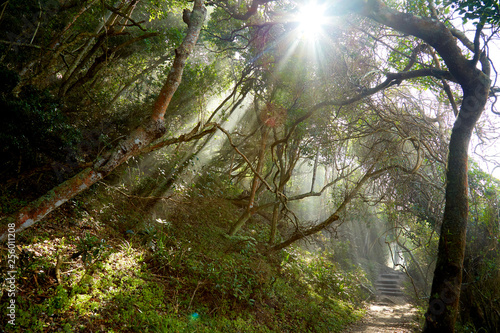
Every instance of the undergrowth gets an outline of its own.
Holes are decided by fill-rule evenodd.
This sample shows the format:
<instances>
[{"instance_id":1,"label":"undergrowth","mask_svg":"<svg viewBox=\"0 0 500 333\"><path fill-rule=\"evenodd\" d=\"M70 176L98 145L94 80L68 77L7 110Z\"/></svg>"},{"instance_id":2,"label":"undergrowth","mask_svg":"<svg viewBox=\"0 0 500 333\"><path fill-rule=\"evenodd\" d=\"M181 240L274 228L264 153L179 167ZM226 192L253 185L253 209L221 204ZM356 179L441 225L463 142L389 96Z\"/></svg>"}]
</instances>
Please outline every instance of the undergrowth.
<instances>
[{"instance_id":1,"label":"undergrowth","mask_svg":"<svg viewBox=\"0 0 500 333\"><path fill-rule=\"evenodd\" d=\"M139 213L133 203L123 204L115 197L114 201L95 193L73 200L73 213L63 212L51 215L46 221L17 239L18 271L16 278L16 326L9 325L5 316L0 319L1 326L12 332L296 332L338 332L361 317L364 295L360 285L368 282L360 269L345 270L333 262L331 253L311 254L296 248L265 255L262 250L267 237L261 226L263 221L252 220L238 237L226 237L226 231L235 218L235 208L229 201L216 198L180 197L165 204L153 214ZM5 314L9 299L4 291L1 298L0 312ZM2 263L8 253L2 249Z\"/></svg>"}]
</instances>

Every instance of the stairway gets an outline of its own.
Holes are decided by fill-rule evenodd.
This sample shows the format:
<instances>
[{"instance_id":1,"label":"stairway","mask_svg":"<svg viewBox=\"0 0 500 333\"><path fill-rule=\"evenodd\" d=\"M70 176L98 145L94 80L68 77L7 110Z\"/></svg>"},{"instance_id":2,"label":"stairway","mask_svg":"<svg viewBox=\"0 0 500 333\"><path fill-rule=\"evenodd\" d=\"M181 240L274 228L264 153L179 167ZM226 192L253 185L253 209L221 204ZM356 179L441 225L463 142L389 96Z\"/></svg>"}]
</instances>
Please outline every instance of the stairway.
<instances>
[{"instance_id":1,"label":"stairway","mask_svg":"<svg viewBox=\"0 0 500 333\"><path fill-rule=\"evenodd\" d=\"M379 295L387 297L387 296L392 297L400 297L404 296L403 292L402 292L400 284L403 279L403 273L394 271L394 272L380 274L378 279L375 283L375 286Z\"/></svg>"}]
</instances>

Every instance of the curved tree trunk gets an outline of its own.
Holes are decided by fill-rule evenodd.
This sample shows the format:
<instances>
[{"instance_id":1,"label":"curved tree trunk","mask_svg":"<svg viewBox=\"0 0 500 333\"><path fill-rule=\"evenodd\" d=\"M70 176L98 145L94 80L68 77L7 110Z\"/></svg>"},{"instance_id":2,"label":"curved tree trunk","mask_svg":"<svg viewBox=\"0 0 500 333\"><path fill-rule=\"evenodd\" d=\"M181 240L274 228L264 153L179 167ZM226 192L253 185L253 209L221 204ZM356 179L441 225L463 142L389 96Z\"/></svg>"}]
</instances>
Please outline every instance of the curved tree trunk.
<instances>
[{"instance_id":1,"label":"curved tree trunk","mask_svg":"<svg viewBox=\"0 0 500 333\"><path fill-rule=\"evenodd\" d=\"M56 187L43 196L29 204L18 212L6 219L1 231L0 241L5 241L8 235L6 226L14 224L17 233L33 225L55 209L109 174L117 167L130 158L146 151L151 143L162 136L165 132L164 115L172 97L180 83L187 58L194 48L206 16L206 9L203 4L203 0L195 0L187 34L180 46L176 51L176 55L170 72L153 108L151 117L148 122L137 128L126 138L122 141L112 150L105 154L95 162L93 166L82 171L75 176ZM179 137L178 141L187 141L190 135L195 137L197 133L192 133Z\"/></svg>"},{"instance_id":2,"label":"curved tree trunk","mask_svg":"<svg viewBox=\"0 0 500 333\"><path fill-rule=\"evenodd\" d=\"M438 250L438 257L434 275L430 300L425 323L424 332L454 333L458 311L466 238L466 231L468 215L468 184L467 180L468 164L468 148L473 129L485 106L490 88L490 65L479 45L479 38L482 26L478 24L474 42L469 41L465 35L457 36L464 46L474 53L473 59L469 60L457 43L456 30L447 26L435 18L427 18L397 11L387 6L380 0L353 0L347 3L341 1L335 9L335 15L353 12L371 19L381 24L421 39L433 47L445 62L454 81L461 85L463 92L463 100L460 111L453 127L449 145L445 208ZM482 67L482 71L477 68L478 62Z\"/></svg>"},{"instance_id":3,"label":"curved tree trunk","mask_svg":"<svg viewBox=\"0 0 500 333\"><path fill-rule=\"evenodd\" d=\"M438 248L438 256L432 284L431 296L427 313L424 332L453 332L458 313L460 291L462 282L463 263L465 254L466 234L468 215L468 182L467 178L468 166L468 148L473 129L483 110L488 96L489 86L489 79L483 75L477 75L476 78L471 78L469 87L464 88L464 98L459 115L455 122L450 139L447 174L446 201Z\"/></svg>"}]
</instances>

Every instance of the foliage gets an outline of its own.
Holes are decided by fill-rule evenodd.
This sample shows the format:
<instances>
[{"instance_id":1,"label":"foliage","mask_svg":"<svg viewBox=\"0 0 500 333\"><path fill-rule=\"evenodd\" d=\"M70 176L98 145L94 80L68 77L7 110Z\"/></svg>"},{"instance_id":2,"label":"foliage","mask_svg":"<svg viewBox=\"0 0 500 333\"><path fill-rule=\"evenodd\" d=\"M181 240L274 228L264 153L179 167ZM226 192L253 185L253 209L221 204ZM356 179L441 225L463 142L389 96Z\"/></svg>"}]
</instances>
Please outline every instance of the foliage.
<instances>
[{"instance_id":1,"label":"foliage","mask_svg":"<svg viewBox=\"0 0 500 333\"><path fill-rule=\"evenodd\" d=\"M283 252L282 271L283 276L297 281L294 287L288 287L288 291L280 290L284 287L280 283L276 287L283 295L287 295L285 304L288 309L290 319L294 324L296 320L301 319L300 327L302 331L322 332L327 331L337 331L343 326L350 323L353 318L346 317L350 304L359 304L366 296L360 287L361 281L367 282L363 272L359 270L345 271L338 268L330 261L328 252L313 256L309 253L298 250L292 250ZM310 315L305 318L295 309L305 306L308 292L318 303L319 307L313 302L308 304ZM326 316L324 311L331 311L338 314L340 318L332 321ZM298 294L298 299L293 300L293 294Z\"/></svg>"},{"instance_id":2,"label":"foliage","mask_svg":"<svg viewBox=\"0 0 500 333\"><path fill-rule=\"evenodd\" d=\"M78 256L81 256L83 261L86 266L90 265L99 259L105 249L105 239L99 239L94 235L88 234L90 233L85 233L85 236L81 239L77 245Z\"/></svg>"},{"instance_id":3,"label":"foliage","mask_svg":"<svg viewBox=\"0 0 500 333\"><path fill-rule=\"evenodd\" d=\"M452 7L462 15L464 23L470 20L475 24L479 24L483 25L487 23L493 24L498 26L500 23L500 5L498 0L459 0L454 2L453 0Z\"/></svg>"},{"instance_id":4,"label":"foliage","mask_svg":"<svg viewBox=\"0 0 500 333\"><path fill-rule=\"evenodd\" d=\"M27 203L26 200L21 200L16 198L10 197L7 195L0 195L0 214L5 215L12 213L13 213L24 206Z\"/></svg>"},{"instance_id":5,"label":"foliage","mask_svg":"<svg viewBox=\"0 0 500 333\"><path fill-rule=\"evenodd\" d=\"M76 146L80 139L80 132L72 126L68 118L62 112L62 106L60 101L56 99L46 90L42 91L32 87L28 87L21 92L18 98L4 91L0 98L0 121L3 125L0 135L0 143L4 157L1 164L3 168L8 168L12 172L15 167L17 172L28 170L38 165L52 161L71 162L71 152ZM12 72L4 71L6 81L1 80L6 84L13 76ZM16 81L12 80L10 86ZM16 166L15 161L19 162ZM80 157L75 156L78 160Z\"/></svg>"},{"instance_id":6,"label":"foliage","mask_svg":"<svg viewBox=\"0 0 500 333\"><path fill-rule=\"evenodd\" d=\"M500 277L498 273L498 266L500 262L500 231L499 227L500 217L500 181L483 172L476 163L472 162L469 177L470 201L471 213L468 231L466 253L464 265L464 286L461 297L461 315L464 332L468 331L465 326L477 330L497 331L500 327L498 325L500 318L496 309L500 306L499 300L500 296Z\"/></svg>"},{"instance_id":7,"label":"foliage","mask_svg":"<svg viewBox=\"0 0 500 333\"><path fill-rule=\"evenodd\" d=\"M367 298L366 291L362 289L361 284L369 285L370 283L366 278L364 272L356 266L352 266L348 269L340 269L333 260L334 256L327 252L321 253L315 256L307 252L298 257L296 252L295 254L296 258L288 264L291 270L296 272L310 287L310 288L323 297L328 297L328 295L333 295L341 300L361 303L361 301ZM310 256L313 258L305 259Z\"/></svg>"}]
</instances>

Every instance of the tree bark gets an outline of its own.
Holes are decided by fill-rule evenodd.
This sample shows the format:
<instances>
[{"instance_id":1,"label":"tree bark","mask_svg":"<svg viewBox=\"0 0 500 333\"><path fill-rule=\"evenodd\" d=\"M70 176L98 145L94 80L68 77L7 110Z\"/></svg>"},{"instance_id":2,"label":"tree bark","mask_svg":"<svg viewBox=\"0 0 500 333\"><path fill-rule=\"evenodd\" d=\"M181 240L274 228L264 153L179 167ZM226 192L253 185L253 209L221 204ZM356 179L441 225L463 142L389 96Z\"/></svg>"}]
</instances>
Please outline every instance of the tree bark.
<instances>
[{"instance_id":1,"label":"tree bark","mask_svg":"<svg viewBox=\"0 0 500 333\"><path fill-rule=\"evenodd\" d=\"M187 58L194 48L206 15L206 9L203 4L203 0L195 0L190 22L188 26L187 34L181 45L176 51L176 55L170 72L153 108L151 118L148 122L137 128L125 139L118 144L114 149L105 154L95 162L93 166L82 171L72 178L59 185L35 201L29 204L14 215L8 217L2 228L0 241L5 241L7 237L7 224L15 224L16 233L31 226L68 200L87 189L93 184L106 176L116 168L131 157L139 154L148 149L151 143L162 136L165 132L164 115L172 97L180 83Z\"/></svg>"},{"instance_id":2,"label":"tree bark","mask_svg":"<svg viewBox=\"0 0 500 333\"><path fill-rule=\"evenodd\" d=\"M77 78L75 82L68 86L68 87L64 93L68 93L73 90L85 84L94 78L101 70L104 67L111 63L119 50L131 44L139 41L145 39L160 35L156 32L151 32L135 38L129 40L109 50L105 50L103 54L95 58L93 63L90 67L86 72L86 73Z\"/></svg>"},{"instance_id":3,"label":"tree bark","mask_svg":"<svg viewBox=\"0 0 500 333\"><path fill-rule=\"evenodd\" d=\"M388 7L379 0L354 0L347 4L343 2L336 8L340 12L354 12L399 31L420 38L433 47L445 62L451 74L463 89L463 100L460 111L453 127L449 145L445 208L439 242L437 264L435 270L428 310L426 314L424 332L454 333L458 311L466 238L466 231L468 215L468 183L467 178L468 148L473 129L483 110L487 100L490 85L489 72L489 63L476 47L474 59L480 60L482 71L476 68L477 61L470 61L464 55L451 31L444 23L437 20L399 12Z\"/></svg>"},{"instance_id":4,"label":"tree bark","mask_svg":"<svg viewBox=\"0 0 500 333\"><path fill-rule=\"evenodd\" d=\"M319 148L318 148L316 153L314 162L312 178L311 183L311 187L310 192L313 193L314 191L314 187L316 179L317 170L319 157L320 153Z\"/></svg>"},{"instance_id":5,"label":"tree bark","mask_svg":"<svg viewBox=\"0 0 500 333\"><path fill-rule=\"evenodd\" d=\"M467 178L468 166L468 148L473 129L483 110L487 99L489 87L489 81L487 77L478 75L475 79L471 77L471 81L477 84L477 89L464 89L464 98L459 115L454 125L450 139L448 160L445 210L440 235L438 250L438 256L434 274L428 310L426 314L424 332L454 332L455 323L458 315L459 299L462 281L463 262L465 254L466 234L468 215L468 182Z\"/></svg>"},{"instance_id":6,"label":"tree bark","mask_svg":"<svg viewBox=\"0 0 500 333\"><path fill-rule=\"evenodd\" d=\"M416 266L422 280L424 287L422 291L424 295L425 296L429 296L427 295L428 281L427 276L423 271L420 264L419 263L415 257L410 249L409 249L398 240L400 239L396 239L397 244L407 252L413 262Z\"/></svg>"},{"instance_id":7,"label":"tree bark","mask_svg":"<svg viewBox=\"0 0 500 333\"><path fill-rule=\"evenodd\" d=\"M164 115L173 95L179 86L187 58L192 51L198 39L199 34L206 17L206 10L203 4L204 0L196 0L191 14L189 26L187 34L179 48L175 50L176 55L172 67L165 83L160 92L153 109L152 120L156 121L160 120L163 121Z\"/></svg>"}]
</instances>

